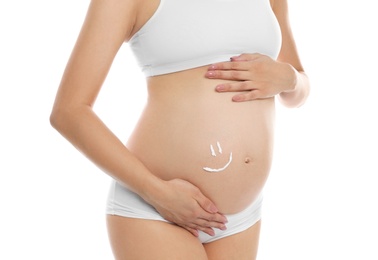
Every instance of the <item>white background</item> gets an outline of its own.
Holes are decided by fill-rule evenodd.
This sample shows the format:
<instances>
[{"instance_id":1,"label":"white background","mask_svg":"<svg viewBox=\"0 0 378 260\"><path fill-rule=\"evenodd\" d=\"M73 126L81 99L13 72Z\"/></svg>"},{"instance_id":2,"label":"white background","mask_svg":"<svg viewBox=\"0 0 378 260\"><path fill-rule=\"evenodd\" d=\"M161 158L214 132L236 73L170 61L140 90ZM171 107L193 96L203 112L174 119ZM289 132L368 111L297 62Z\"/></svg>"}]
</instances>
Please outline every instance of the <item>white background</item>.
<instances>
[{"instance_id":1,"label":"white background","mask_svg":"<svg viewBox=\"0 0 378 260\"><path fill-rule=\"evenodd\" d=\"M302 62L311 79L312 93L307 103L299 109L287 109L277 104L276 135L276 146L272 172L266 187L259 260L282 259L298 260L325 259L353 259L378 260L377 176L378 171L377 82L377 27L378 21L374 1L366 0L357 1L326 0L310 1L290 0L290 17ZM112 259L106 233L104 209L110 178L101 172L78 152L49 125L49 115L60 78L86 12L88 0L53 1L49 0L19 1L0 1L0 191L0 259ZM96 111L122 140L126 140L143 105L145 94L143 78L125 44L117 57L96 105Z\"/></svg>"}]
</instances>

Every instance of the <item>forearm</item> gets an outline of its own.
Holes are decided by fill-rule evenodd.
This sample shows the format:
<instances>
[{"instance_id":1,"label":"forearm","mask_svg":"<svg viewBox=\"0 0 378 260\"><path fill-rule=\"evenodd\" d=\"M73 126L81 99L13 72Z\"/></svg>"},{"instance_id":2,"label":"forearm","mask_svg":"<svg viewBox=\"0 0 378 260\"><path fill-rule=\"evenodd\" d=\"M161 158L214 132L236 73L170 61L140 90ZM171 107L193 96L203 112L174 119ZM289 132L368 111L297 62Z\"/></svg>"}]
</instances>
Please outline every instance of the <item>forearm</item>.
<instances>
[{"instance_id":1,"label":"forearm","mask_svg":"<svg viewBox=\"0 0 378 260\"><path fill-rule=\"evenodd\" d=\"M296 77L294 85L293 90L286 91L282 92L278 95L278 98L283 105L290 108L299 107L304 104L308 96L310 91L310 87L309 80L307 76L304 72L299 72L293 68L295 72Z\"/></svg>"},{"instance_id":2,"label":"forearm","mask_svg":"<svg viewBox=\"0 0 378 260\"><path fill-rule=\"evenodd\" d=\"M82 105L75 108L67 109L63 109L60 111L54 110L51 116L51 124L80 151L106 173L132 190L147 200L153 193L157 191L162 182L162 180L153 175L125 146L106 126L97 116L89 106Z\"/></svg>"}]
</instances>

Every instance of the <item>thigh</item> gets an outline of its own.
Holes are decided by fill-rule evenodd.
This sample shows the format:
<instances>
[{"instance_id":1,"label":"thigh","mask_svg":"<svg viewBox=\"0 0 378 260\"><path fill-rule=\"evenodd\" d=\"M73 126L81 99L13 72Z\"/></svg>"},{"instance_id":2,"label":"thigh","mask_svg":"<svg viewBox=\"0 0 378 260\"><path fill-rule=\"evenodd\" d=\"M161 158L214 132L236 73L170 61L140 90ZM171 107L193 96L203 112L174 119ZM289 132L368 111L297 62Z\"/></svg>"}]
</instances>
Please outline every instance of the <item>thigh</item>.
<instances>
[{"instance_id":1,"label":"thigh","mask_svg":"<svg viewBox=\"0 0 378 260\"><path fill-rule=\"evenodd\" d=\"M199 240L183 228L162 221L128 218L119 216L107 215L108 234L113 252L116 260L127 260L129 259L136 260L140 259L145 260L165 260L169 259L192 260L208 260L203 246Z\"/></svg>"},{"instance_id":2,"label":"thigh","mask_svg":"<svg viewBox=\"0 0 378 260\"><path fill-rule=\"evenodd\" d=\"M260 232L261 221L259 221L251 227L244 231L215 241L204 245L209 260L227 260L231 259L246 260L255 260L257 256L257 252Z\"/></svg>"}]
</instances>

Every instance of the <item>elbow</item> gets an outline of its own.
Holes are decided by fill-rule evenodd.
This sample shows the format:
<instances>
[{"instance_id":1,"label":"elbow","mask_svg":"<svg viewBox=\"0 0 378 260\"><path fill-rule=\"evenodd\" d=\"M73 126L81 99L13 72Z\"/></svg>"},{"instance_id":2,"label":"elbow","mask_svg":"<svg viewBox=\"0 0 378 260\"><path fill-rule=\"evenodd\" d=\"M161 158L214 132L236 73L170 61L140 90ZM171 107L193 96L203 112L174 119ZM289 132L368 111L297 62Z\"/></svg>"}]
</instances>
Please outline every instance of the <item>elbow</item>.
<instances>
[{"instance_id":1,"label":"elbow","mask_svg":"<svg viewBox=\"0 0 378 260\"><path fill-rule=\"evenodd\" d=\"M285 99L280 96L279 101L280 99L280 102L284 107L289 108L298 108L302 106L304 102L298 102L298 101L296 102L291 100L289 101Z\"/></svg>"},{"instance_id":2,"label":"elbow","mask_svg":"<svg viewBox=\"0 0 378 260\"><path fill-rule=\"evenodd\" d=\"M309 91L304 92L306 93L301 93L301 95L298 95L294 97L288 98L280 95L280 101L285 107L290 108L298 108L305 104L306 101L309 95Z\"/></svg>"},{"instance_id":3,"label":"elbow","mask_svg":"<svg viewBox=\"0 0 378 260\"><path fill-rule=\"evenodd\" d=\"M66 104L59 103L55 103L50 114L49 121L50 121L50 125L59 132L61 133L65 131L69 124L72 120L75 114L78 114L78 110L73 107Z\"/></svg>"},{"instance_id":4,"label":"elbow","mask_svg":"<svg viewBox=\"0 0 378 260\"><path fill-rule=\"evenodd\" d=\"M51 112L50 114L49 121L51 126L59 132L62 127L64 119L64 114L61 109L54 107Z\"/></svg>"},{"instance_id":5,"label":"elbow","mask_svg":"<svg viewBox=\"0 0 378 260\"><path fill-rule=\"evenodd\" d=\"M287 98L280 95L279 98L282 105L288 108L298 108L305 104L306 101L308 97L309 93L310 92L307 92L300 96L296 96L295 98Z\"/></svg>"},{"instance_id":6,"label":"elbow","mask_svg":"<svg viewBox=\"0 0 378 260\"><path fill-rule=\"evenodd\" d=\"M281 92L279 95L279 99L282 105L283 104L285 107L290 108L298 108L302 106L306 101L307 100L310 93L310 86L308 78L304 73L301 73L300 82L294 91L286 92Z\"/></svg>"},{"instance_id":7,"label":"elbow","mask_svg":"<svg viewBox=\"0 0 378 260\"><path fill-rule=\"evenodd\" d=\"M293 108L298 108L305 104L305 103L307 100L310 94L310 86L308 82L307 83L304 87L302 94L298 101Z\"/></svg>"},{"instance_id":8,"label":"elbow","mask_svg":"<svg viewBox=\"0 0 378 260\"><path fill-rule=\"evenodd\" d=\"M92 110L89 106L83 105L69 105L65 104L61 105L59 104L55 104L50 114L49 120L52 127L56 130L63 135L65 135L70 132L79 125L80 125L83 120L87 115L88 109Z\"/></svg>"}]
</instances>

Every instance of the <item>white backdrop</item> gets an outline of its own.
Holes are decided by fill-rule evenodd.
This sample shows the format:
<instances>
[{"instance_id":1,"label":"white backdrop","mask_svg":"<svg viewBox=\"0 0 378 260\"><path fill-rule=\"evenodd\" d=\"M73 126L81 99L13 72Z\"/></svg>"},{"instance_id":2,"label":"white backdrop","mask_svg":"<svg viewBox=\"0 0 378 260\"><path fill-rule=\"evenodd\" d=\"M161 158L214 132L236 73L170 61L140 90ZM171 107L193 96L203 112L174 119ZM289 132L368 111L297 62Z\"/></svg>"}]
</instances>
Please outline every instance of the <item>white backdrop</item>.
<instances>
[{"instance_id":1,"label":"white backdrop","mask_svg":"<svg viewBox=\"0 0 378 260\"><path fill-rule=\"evenodd\" d=\"M292 25L303 64L311 79L312 93L307 103L299 109L287 109L277 104L276 135L276 148L271 177L266 185L259 260L284 259L297 260L378 259L378 218L377 203L378 193L376 176L378 172L377 81L378 40L376 36L378 20L373 1L324 0L312 1L289 0ZM49 125L49 114L60 79L86 11L89 0L72 0L58 1L44 0L1 1L0 6L0 175L0 259L112 259L106 233L104 207L110 178L101 172L78 152ZM102 118L122 140L126 140L143 105L145 94L143 78L125 44L116 59L95 108Z\"/></svg>"}]
</instances>

